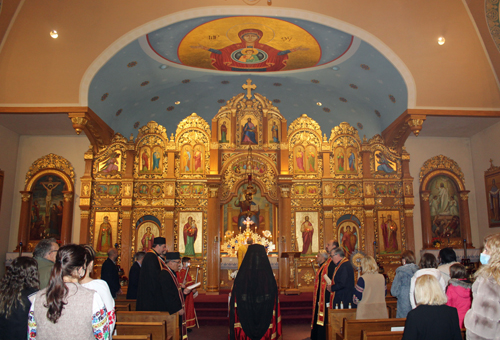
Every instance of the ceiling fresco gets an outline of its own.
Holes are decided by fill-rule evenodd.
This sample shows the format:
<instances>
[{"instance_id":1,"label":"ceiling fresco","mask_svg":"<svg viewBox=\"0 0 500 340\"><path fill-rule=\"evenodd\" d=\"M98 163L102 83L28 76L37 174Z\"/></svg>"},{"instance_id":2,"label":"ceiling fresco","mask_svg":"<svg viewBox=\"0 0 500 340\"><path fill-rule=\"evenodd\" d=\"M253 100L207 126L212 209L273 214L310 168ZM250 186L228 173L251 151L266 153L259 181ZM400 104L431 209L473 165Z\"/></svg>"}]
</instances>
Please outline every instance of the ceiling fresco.
<instances>
[{"instance_id":1,"label":"ceiling fresco","mask_svg":"<svg viewBox=\"0 0 500 340\"><path fill-rule=\"evenodd\" d=\"M345 121L358 129L360 135L370 138L384 129L406 110L408 94L404 80L392 63L367 42L337 29L301 19L247 16L210 16L191 19L175 23L149 33L130 43L112 57L95 75L89 88L89 106L114 130L126 136L137 133L137 128L153 120L166 127L172 133L180 121L194 112L209 122L226 101L245 90L241 87L249 77L257 87L255 91L270 99L290 123L304 113L316 120L327 135L333 127Z\"/></svg>"}]
</instances>

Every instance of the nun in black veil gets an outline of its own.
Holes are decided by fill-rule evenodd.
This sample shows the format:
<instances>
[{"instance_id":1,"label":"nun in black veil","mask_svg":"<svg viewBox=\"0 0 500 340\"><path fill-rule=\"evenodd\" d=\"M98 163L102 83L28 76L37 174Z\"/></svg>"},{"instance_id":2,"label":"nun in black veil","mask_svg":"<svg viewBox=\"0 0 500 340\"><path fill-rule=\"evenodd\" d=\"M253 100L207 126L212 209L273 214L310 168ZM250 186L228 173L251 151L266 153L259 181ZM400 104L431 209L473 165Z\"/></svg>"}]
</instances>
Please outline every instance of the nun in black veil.
<instances>
[{"instance_id":1,"label":"nun in black veil","mask_svg":"<svg viewBox=\"0 0 500 340\"><path fill-rule=\"evenodd\" d=\"M253 340L282 339L282 335L281 318L278 297L278 288L264 246L258 244L254 244L249 246L246 254L234 282L230 302L230 313L229 319L230 323L229 340Z\"/></svg>"}]
</instances>

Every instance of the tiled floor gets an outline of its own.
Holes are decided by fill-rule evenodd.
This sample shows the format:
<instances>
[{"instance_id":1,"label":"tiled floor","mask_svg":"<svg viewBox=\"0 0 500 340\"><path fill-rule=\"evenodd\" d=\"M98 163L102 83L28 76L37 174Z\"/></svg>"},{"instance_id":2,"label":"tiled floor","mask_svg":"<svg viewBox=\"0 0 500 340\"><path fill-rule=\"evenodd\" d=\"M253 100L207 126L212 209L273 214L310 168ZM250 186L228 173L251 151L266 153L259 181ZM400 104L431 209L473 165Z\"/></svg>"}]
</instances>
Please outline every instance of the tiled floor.
<instances>
[{"instance_id":1,"label":"tiled floor","mask_svg":"<svg viewBox=\"0 0 500 340\"><path fill-rule=\"evenodd\" d=\"M188 334L188 340L228 340L228 326L202 326L198 329L199 328L195 328L192 332ZM310 332L310 324L296 324L292 325L283 325L283 340L309 340Z\"/></svg>"}]
</instances>

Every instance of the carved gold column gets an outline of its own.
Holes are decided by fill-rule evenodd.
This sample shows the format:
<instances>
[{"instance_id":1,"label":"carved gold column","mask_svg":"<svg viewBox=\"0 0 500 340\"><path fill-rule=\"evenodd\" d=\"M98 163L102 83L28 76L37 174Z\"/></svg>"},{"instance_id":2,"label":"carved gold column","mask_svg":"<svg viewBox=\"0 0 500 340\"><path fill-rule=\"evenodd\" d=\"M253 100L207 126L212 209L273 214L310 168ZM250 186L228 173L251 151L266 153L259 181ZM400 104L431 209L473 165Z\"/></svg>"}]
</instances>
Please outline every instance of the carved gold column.
<instances>
[{"instance_id":1,"label":"carved gold column","mask_svg":"<svg viewBox=\"0 0 500 340\"><path fill-rule=\"evenodd\" d=\"M414 203L413 184L413 178L410 174L410 168L409 164L410 160L410 155L403 146L402 159L403 189L404 199L404 219L406 235L406 249L410 250L415 251L414 227L413 214Z\"/></svg>"},{"instance_id":2,"label":"carved gold column","mask_svg":"<svg viewBox=\"0 0 500 340\"><path fill-rule=\"evenodd\" d=\"M280 290L285 290L290 288L290 262L288 258L281 258L281 252L292 251L291 214L291 194L292 178L288 177L280 176L279 181L280 196L278 209L279 213L279 219L278 223L279 233L279 255L280 259L279 274L280 272L279 278Z\"/></svg>"},{"instance_id":3,"label":"carved gold column","mask_svg":"<svg viewBox=\"0 0 500 340\"><path fill-rule=\"evenodd\" d=\"M420 199L421 221L422 229L422 233L423 249L427 249L432 248L432 236L431 232L432 228L429 201L431 191L421 191Z\"/></svg>"},{"instance_id":4,"label":"carved gold column","mask_svg":"<svg viewBox=\"0 0 500 340\"><path fill-rule=\"evenodd\" d=\"M90 210L90 202L92 191L92 175L93 157L94 159L92 144L84 155L85 167L84 174L81 178L80 201L80 244L90 244L90 220L89 216Z\"/></svg>"},{"instance_id":5,"label":"carved gold column","mask_svg":"<svg viewBox=\"0 0 500 340\"><path fill-rule=\"evenodd\" d=\"M367 207L365 204L365 212L364 210L365 216L365 247L366 253L370 255L374 255L374 250L375 232L376 228L374 220L374 211L372 206L368 206L369 208L371 207L371 209L367 209Z\"/></svg>"},{"instance_id":6,"label":"carved gold column","mask_svg":"<svg viewBox=\"0 0 500 340\"><path fill-rule=\"evenodd\" d=\"M324 240L325 244L330 240L334 239L335 241L335 237L333 234L333 211L331 210L325 210L324 213ZM321 246L323 245L320 245L320 249L322 249Z\"/></svg>"},{"instance_id":7,"label":"carved gold column","mask_svg":"<svg viewBox=\"0 0 500 340\"><path fill-rule=\"evenodd\" d=\"M122 210L122 229L121 246L120 244L121 250L120 254L121 256L121 260L120 264L125 273L127 277L131 266L132 260L131 248L132 244L131 243L132 221L132 212L131 207L124 207L124 210Z\"/></svg>"},{"instance_id":8,"label":"carved gold column","mask_svg":"<svg viewBox=\"0 0 500 340\"><path fill-rule=\"evenodd\" d=\"M471 191L465 190L459 192L460 196L460 221L462 237L467 240L466 245L467 247L471 248L473 247L472 243L471 230L470 221L470 217L468 201L468 193Z\"/></svg>"},{"instance_id":9,"label":"carved gold column","mask_svg":"<svg viewBox=\"0 0 500 340\"><path fill-rule=\"evenodd\" d=\"M207 281L206 294L219 295L220 269L220 248L221 244L220 227L220 207L219 190L221 178L218 176L210 176L208 183L209 192L207 218L208 219L207 226L207 266L206 270L207 276Z\"/></svg>"},{"instance_id":10,"label":"carved gold column","mask_svg":"<svg viewBox=\"0 0 500 340\"><path fill-rule=\"evenodd\" d=\"M20 191L22 200L19 226L18 239L18 244L16 250L18 249L20 241L22 242L24 251L28 246L29 236L30 220L32 200L32 191Z\"/></svg>"},{"instance_id":11,"label":"carved gold column","mask_svg":"<svg viewBox=\"0 0 500 340\"><path fill-rule=\"evenodd\" d=\"M63 191L64 199L61 232L61 241L62 245L64 245L72 243L72 238L71 240L72 232L73 210L74 206L73 201L74 203L74 192L70 191Z\"/></svg>"},{"instance_id":12,"label":"carved gold column","mask_svg":"<svg viewBox=\"0 0 500 340\"><path fill-rule=\"evenodd\" d=\"M166 244L169 252L170 251L174 251L174 211L166 211L165 214L164 236L166 239Z\"/></svg>"}]
</instances>

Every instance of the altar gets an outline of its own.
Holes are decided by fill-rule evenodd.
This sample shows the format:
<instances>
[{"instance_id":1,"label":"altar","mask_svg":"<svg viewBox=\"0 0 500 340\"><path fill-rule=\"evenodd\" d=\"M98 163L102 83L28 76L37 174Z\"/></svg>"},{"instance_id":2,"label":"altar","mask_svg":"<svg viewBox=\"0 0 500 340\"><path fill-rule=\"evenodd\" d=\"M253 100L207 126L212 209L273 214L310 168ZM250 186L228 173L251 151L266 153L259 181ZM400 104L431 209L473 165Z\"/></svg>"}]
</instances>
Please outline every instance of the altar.
<instances>
[{"instance_id":1,"label":"altar","mask_svg":"<svg viewBox=\"0 0 500 340\"><path fill-rule=\"evenodd\" d=\"M221 258L221 270L229 270L234 271L238 269L238 258L236 257L222 255ZM270 254L268 257L269 261L274 273L274 271L279 269L279 259L277 254Z\"/></svg>"}]
</instances>

